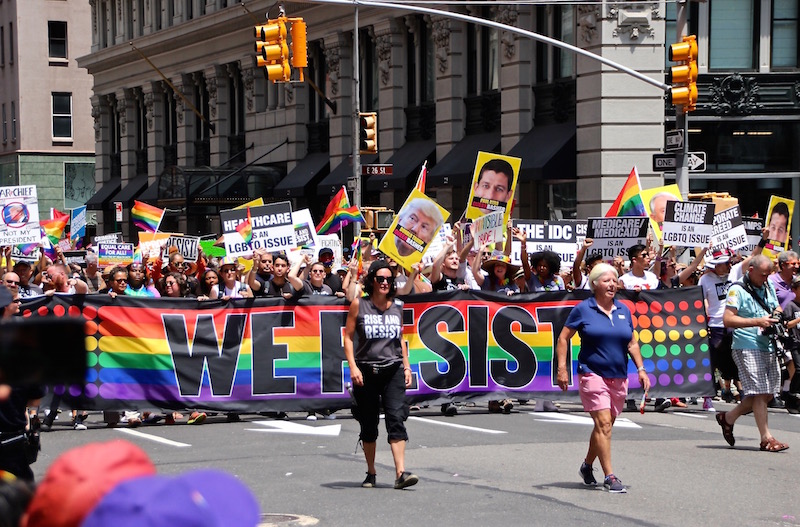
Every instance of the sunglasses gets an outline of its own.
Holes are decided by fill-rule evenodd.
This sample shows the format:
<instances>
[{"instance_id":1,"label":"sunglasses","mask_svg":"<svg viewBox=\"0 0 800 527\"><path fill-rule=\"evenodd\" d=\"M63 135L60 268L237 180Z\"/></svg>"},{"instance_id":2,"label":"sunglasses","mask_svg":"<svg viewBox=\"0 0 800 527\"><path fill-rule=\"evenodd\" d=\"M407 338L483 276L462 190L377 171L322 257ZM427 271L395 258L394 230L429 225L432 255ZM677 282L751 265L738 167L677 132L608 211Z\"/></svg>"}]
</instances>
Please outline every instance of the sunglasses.
<instances>
[{"instance_id":1,"label":"sunglasses","mask_svg":"<svg viewBox=\"0 0 800 527\"><path fill-rule=\"evenodd\" d=\"M179 262L172 264L176 267L184 267L187 265L183 262Z\"/></svg>"},{"instance_id":2,"label":"sunglasses","mask_svg":"<svg viewBox=\"0 0 800 527\"><path fill-rule=\"evenodd\" d=\"M234 268L227 268L229 269L224 269L221 271L227 273L236 272L236 269Z\"/></svg>"},{"instance_id":3,"label":"sunglasses","mask_svg":"<svg viewBox=\"0 0 800 527\"><path fill-rule=\"evenodd\" d=\"M376 276L375 281L379 284L387 283L391 285L394 281L394 277Z\"/></svg>"},{"instance_id":4,"label":"sunglasses","mask_svg":"<svg viewBox=\"0 0 800 527\"><path fill-rule=\"evenodd\" d=\"M125 278L122 278L118 279L114 279L114 281L118 283L122 283L127 282L127 279Z\"/></svg>"},{"instance_id":5,"label":"sunglasses","mask_svg":"<svg viewBox=\"0 0 800 527\"><path fill-rule=\"evenodd\" d=\"M169 281L165 283L166 286L170 286L170 287L179 285L174 281Z\"/></svg>"}]
</instances>

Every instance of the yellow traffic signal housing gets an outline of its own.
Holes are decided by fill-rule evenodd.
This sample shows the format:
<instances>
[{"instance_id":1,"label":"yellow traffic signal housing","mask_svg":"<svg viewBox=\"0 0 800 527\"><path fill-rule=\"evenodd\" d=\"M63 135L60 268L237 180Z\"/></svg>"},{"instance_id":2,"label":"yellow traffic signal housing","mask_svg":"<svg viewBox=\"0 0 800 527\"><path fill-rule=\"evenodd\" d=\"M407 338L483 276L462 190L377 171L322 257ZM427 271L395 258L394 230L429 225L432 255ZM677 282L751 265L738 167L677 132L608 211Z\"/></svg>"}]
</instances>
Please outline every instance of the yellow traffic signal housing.
<instances>
[{"instance_id":1,"label":"yellow traffic signal housing","mask_svg":"<svg viewBox=\"0 0 800 527\"><path fill-rule=\"evenodd\" d=\"M368 113L359 113L359 119L360 123L359 127L360 131L360 137L359 146L361 154L378 154L378 134L377 113L373 112Z\"/></svg>"},{"instance_id":2,"label":"yellow traffic signal housing","mask_svg":"<svg viewBox=\"0 0 800 527\"><path fill-rule=\"evenodd\" d=\"M255 26L255 49L257 56L257 65L264 68L268 79L275 82L281 81L285 82L289 81L291 72L289 64L289 53L285 18L275 20L268 20L268 24Z\"/></svg>"},{"instance_id":3,"label":"yellow traffic signal housing","mask_svg":"<svg viewBox=\"0 0 800 527\"><path fill-rule=\"evenodd\" d=\"M255 48L258 68L264 67L267 78L274 82L290 82L292 68L299 68L299 81L303 81L303 69L308 66L307 53L307 28L302 18L292 18L280 17L274 20L268 20L267 24L255 26ZM287 24L290 24L288 35L292 38L287 37ZM291 39L291 56L289 39L290 40Z\"/></svg>"},{"instance_id":4,"label":"yellow traffic signal housing","mask_svg":"<svg viewBox=\"0 0 800 527\"><path fill-rule=\"evenodd\" d=\"M695 35L684 36L681 42L670 45L669 52L669 60L679 65L671 67L667 75L667 80L672 86L668 94L669 103L680 107L684 113L695 110L698 97L698 92L696 83L698 75L697 61L698 57L698 49Z\"/></svg>"},{"instance_id":5,"label":"yellow traffic signal housing","mask_svg":"<svg viewBox=\"0 0 800 527\"><path fill-rule=\"evenodd\" d=\"M307 28L303 19L293 19L290 30L291 38L291 50L292 48L291 65L294 68L299 69L301 82L304 80L303 69L308 67L307 50Z\"/></svg>"}]
</instances>

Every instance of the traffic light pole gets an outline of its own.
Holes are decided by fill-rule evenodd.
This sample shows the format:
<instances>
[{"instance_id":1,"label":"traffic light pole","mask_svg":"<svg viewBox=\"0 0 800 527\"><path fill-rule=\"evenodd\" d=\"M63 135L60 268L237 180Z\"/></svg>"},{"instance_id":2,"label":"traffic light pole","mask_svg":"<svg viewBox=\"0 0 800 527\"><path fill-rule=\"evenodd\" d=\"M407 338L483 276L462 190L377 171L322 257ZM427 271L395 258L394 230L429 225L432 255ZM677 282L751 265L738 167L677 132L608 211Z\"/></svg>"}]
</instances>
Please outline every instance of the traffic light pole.
<instances>
[{"instance_id":1,"label":"traffic light pole","mask_svg":"<svg viewBox=\"0 0 800 527\"><path fill-rule=\"evenodd\" d=\"M682 196L687 197L689 192L688 147L689 138L688 129L688 112L679 106L676 106L676 129L683 131L683 145L681 150L676 154L676 182ZM676 42L680 42L687 33L686 24L687 26L688 4L687 0L679 0L676 2L677 12L677 27Z\"/></svg>"},{"instance_id":2,"label":"traffic light pole","mask_svg":"<svg viewBox=\"0 0 800 527\"><path fill-rule=\"evenodd\" d=\"M353 50L352 56L353 68L353 98L354 102L353 106L354 110L352 119L353 137L352 164L353 170L352 179L348 178L351 181L356 181L353 190L353 204L357 207L361 208L362 201L361 188L360 135L360 58L359 35L359 9L358 4L355 4ZM358 239L360 237L361 225L359 222L354 222L354 238Z\"/></svg>"}]
</instances>

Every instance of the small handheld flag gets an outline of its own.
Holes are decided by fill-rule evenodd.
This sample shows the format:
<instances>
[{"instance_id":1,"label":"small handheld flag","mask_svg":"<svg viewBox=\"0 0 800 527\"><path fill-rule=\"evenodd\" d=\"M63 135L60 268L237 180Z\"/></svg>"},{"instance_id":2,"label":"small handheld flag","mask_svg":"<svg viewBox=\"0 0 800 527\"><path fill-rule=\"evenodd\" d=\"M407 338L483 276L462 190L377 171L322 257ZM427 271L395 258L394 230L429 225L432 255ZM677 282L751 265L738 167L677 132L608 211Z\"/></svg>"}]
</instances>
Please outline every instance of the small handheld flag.
<instances>
[{"instance_id":1,"label":"small handheld flag","mask_svg":"<svg viewBox=\"0 0 800 527\"><path fill-rule=\"evenodd\" d=\"M142 230L149 232L157 232L166 210L138 201L134 201L134 205L131 211L131 218L135 225Z\"/></svg>"},{"instance_id":2,"label":"small handheld flag","mask_svg":"<svg viewBox=\"0 0 800 527\"><path fill-rule=\"evenodd\" d=\"M243 239L245 243L250 244L253 236L252 224L250 208L248 206L247 211L247 218L236 227L236 230L240 235Z\"/></svg>"}]
</instances>

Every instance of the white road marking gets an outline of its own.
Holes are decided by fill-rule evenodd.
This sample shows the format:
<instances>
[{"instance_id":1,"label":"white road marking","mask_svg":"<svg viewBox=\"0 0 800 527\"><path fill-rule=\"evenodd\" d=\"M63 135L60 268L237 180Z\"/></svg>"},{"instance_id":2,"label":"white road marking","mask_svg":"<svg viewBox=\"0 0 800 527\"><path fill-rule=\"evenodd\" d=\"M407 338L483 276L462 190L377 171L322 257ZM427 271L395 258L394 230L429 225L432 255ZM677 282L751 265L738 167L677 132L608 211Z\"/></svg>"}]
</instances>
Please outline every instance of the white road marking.
<instances>
[{"instance_id":1,"label":"white road marking","mask_svg":"<svg viewBox=\"0 0 800 527\"><path fill-rule=\"evenodd\" d=\"M506 431L497 430L475 427L437 420L412 416L407 419L432 424L473 431L492 434L506 434Z\"/></svg>"},{"instance_id":2,"label":"white road marking","mask_svg":"<svg viewBox=\"0 0 800 527\"><path fill-rule=\"evenodd\" d=\"M341 429L341 424L320 426L311 426L288 421L272 420L266 420L262 421L254 421L254 423L263 426L270 427L270 429L254 429L250 428L245 430L260 432L267 432L311 435L322 436L330 436L334 437L339 436Z\"/></svg>"},{"instance_id":3,"label":"white road marking","mask_svg":"<svg viewBox=\"0 0 800 527\"><path fill-rule=\"evenodd\" d=\"M590 417L562 413L542 412L536 413L530 412L528 413L534 417L536 421L553 422L571 424L576 424L593 426L594 422ZM642 427L626 418L617 418L613 426L620 428L624 428L641 429Z\"/></svg>"},{"instance_id":4,"label":"white road marking","mask_svg":"<svg viewBox=\"0 0 800 527\"><path fill-rule=\"evenodd\" d=\"M171 440L157 436L145 433L127 428L115 428L116 431L137 437L181 448L187 447L191 447L191 444L189 444Z\"/></svg>"},{"instance_id":5,"label":"white road marking","mask_svg":"<svg viewBox=\"0 0 800 527\"><path fill-rule=\"evenodd\" d=\"M671 412L671 415L673 415L698 419L706 419L710 416L708 415L713 415L710 411L709 413L704 415L688 413L684 412Z\"/></svg>"}]
</instances>

